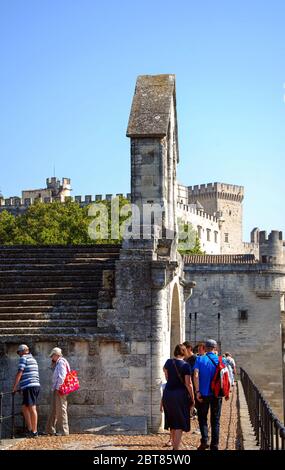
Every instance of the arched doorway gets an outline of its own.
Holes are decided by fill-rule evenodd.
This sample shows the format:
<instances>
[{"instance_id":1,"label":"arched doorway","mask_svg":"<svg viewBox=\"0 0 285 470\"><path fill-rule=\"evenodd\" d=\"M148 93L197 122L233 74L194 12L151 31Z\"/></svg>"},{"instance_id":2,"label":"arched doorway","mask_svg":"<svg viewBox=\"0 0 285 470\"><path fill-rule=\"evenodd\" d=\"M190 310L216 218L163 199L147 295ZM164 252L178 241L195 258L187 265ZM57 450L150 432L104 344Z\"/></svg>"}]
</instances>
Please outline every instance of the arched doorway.
<instances>
[{"instance_id":1,"label":"arched doorway","mask_svg":"<svg viewBox=\"0 0 285 470\"><path fill-rule=\"evenodd\" d=\"M177 344L181 342L182 337L181 330L181 324L180 303L179 292L177 284L175 284L173 289L172 296L171 307L170 330L170 357L172 357L174 349Z\"/></svg>"}]
</instances>

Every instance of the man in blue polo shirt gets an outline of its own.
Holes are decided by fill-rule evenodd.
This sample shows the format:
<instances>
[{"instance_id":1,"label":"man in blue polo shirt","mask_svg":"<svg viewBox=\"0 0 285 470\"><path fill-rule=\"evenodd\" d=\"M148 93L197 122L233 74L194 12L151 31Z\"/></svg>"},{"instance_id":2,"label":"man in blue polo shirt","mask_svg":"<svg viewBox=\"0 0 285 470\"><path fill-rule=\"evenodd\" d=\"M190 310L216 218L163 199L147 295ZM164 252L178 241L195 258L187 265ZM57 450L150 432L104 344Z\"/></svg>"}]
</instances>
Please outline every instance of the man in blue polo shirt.
<instances>
[{"instance_id":1,"label":"man in blue polo shirt","mask_svg":"<svg viewBox=\"0 0 285 470\"><path fill-rule=\"evenodd\" d=\"M194 382L197 401L197 408L199 425L201 433L201 443L197 450L205 450L209 448L208 441L208 429L207 418L210 407L211 413L211 439L210 450L218 450L219 440L220 418L221 412L222 398L215 397L211 389L211 383L215 373L218 362L218 357L216 353L217 349L217 342L212 339L208 339L205 344L206 348L206 354L202 356L198 356L195 363L194 376Z\"/></svg>"},{"instance_id":2,"label":"man in blue polo shirt","mask_svg":"<svg viewBox=\"0 0 285 470\"><path fill-rule=\"evenodd\" d=\"M38 397L40 389L39 374L38 365L36 360L29 351L29 347L24 344L20 344L17 350L17 353L20 358L13 388L13 394L18 390L18 384L23 395L23 403L22 410L28 430L28 437L38 437L37 428L37 421L38 419L36 407Z\"/></svg>"}]
</instances>

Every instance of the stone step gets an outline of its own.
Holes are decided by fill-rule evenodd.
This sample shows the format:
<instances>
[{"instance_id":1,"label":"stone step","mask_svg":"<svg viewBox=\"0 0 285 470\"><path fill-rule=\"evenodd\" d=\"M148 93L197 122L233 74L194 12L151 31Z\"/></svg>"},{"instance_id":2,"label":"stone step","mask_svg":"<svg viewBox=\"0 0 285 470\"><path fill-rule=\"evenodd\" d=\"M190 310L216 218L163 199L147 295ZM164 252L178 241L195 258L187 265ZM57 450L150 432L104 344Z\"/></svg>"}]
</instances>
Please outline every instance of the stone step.
<instances>
[{"instance_id":1,"label":"stone step","mask_svg":"<svg viewBox=\"0 0 285 470\"><path fill-rule=\"evenodd\" d=\"M56 295L63 294L78 295L87 293L96 295L95 294L99 292L99 290L105 290L98 287L94 287L94 285L90 286L86 286L84 282L83 285L75 286L74 285L62 287L55 286L51 287L46 287L46 283L43 287L36 286L36 287L29 285L29 287L25 287L21 286L15 287L12 283L12 288L10 283L8 287L7 286L0 288L0 295L19 295L23 294L32 295L44 294L49 295Z\"/></svg>"},{"instance_id":2,"label":"stone step","mask_svg":"<svg viewBox=\"0 0 285 470\"><path fill-rule=\"evenodd\" d=\"M9 314L17 313L21 314L22 313L26 313L49 312L54 311L58 312L67 310L70 312L91 312L97 309L97 304L93 305L81 306L63 305L57 307L53 306L35 306L21 307L23 306L15 307L0 307L0 313L11 313Z\"/></svg>"},{"instance_id":3,"label":"stone step","mask_svg":"<svg viewBox=\"0 0 285 470\"><path fill-rule=\"evenodd\" d=\"M35 254L31 253L4 253L0 251L0 263L8 264L28 262L37 262L41 261L49 263L50 262L57 263L64 259L68 262L93 262L93 260L103 261L108 260L113 261L119 258L119 252L107 253L52 253L44 252Z\"/></svg>"},{"instance_id":4,"label":"stone step","mask_svg":"<svg viewBox=\"0 0 285 470\"><path fill-rule=\"evenodd\" d=\"M43 281L42 279L38 281L25 279L21 281L15 280L11 282L10 280L6 282L0 281L0 293L1 289L10 288L11 291L11 284L15 289L20 288L28 288L34 292L34 288L47 288L54 289L59 287L66 288L71 288L76 289L82 287L96 288L100 288L100 284L92 280L83 280L81 281L77 280L69 281L61 280L57 280Z\"/></svg>"},{"instance_id":5,"label":"stone step","mask_svg":"<svg viewBox=\"0 0 285 470\"><path fill-rule=\"evenodd\" d=\"M10 272L25 271L36 271L34 272L43 271L53 271L58 272L67 271L83 271L87 272L92 271L96 272L98 270L115 268L115 263L111 262L108 260L95 260L91 263L92 262L76 262L76 263L69 261L65 260L59 263L43 263L41 260L37 263L28 263L26 262L21 264L17 263L14 264L10 263L0 263L0 272L6 273L12 271Z\"/></svg>"},{"instance_id":6,"label":"stone step","mask_svg":"<svg viewBox=\"0 0 285 470\"><path fill-rule=\"evenodd\" d=\"M19 328L43 328L47 327L51 328L53 327L59 329L66 327L91 327L97 325L96 318L94 319L42 319L12 320L0 320L0 331L9 329L9 328L17 330Z\"/></svg>"},{"instance_id":7,"label":"stone step","mask_svg":"<svg viewBox=\"0 0 285 470\"><path fill-rule=\"evenodd\" d=\"M57 319L95 319L97 315L97 310L94 309L92 312L53 312L19 313L0 313L0 320L27 320L32 319L37 320L37 319L41 320Z\"/></svg>"},{"instance_id":8,"label":"stone step","mask_svg":"<svg viewBox=\"0 0 285 470\"><path fill-rule=\"evenodd\" d=\"M0 256L5 258L10 257L28 257L37 257L42 256L46 258L48 256L60 257L67 256L79 256L83 257L104 255L107 256L118 255L120 251L119 245L94 245L87 248L83 246L73 247L52 247L48 246L42 247L33 247L25 245L26 246L16 247L0 246Z\"/></svg>"},{"instance_id":9,"label":"stone step","mask_svg":"<svg viewBox=\"0 0 285 470\"><path fill-rule=\"evenodd\" d=\"M7 335L14 337L17 335L26 337L28 335L60 335L64 334L69 335L92 334L96 333L96 327L61 327L63 328L57 327L52 327L44 326L46 327L34 328L30 327L22 328L0 328L0 336L5 336L5 341Z\"/></svg>"},{"instance_id":10,"label":"stone step","mask_svg":"<svg viewBox=\"0 0 285 470\"><path fill-rule=\"evenodd\" d=\"M48 270L44 269L37 270L31 269L16 270L4 271L0 271L0 279L17 279L30 278L33 280L40 277L41 278L46 279L51 277L55 278L59 278L72 279L78 277L88 278L95 279L101 279L103 269L98 267L90 271L86 270L69 270L69 268L55 269Z\"/></svg>"},{"instance_id":11,"label":"stone step","mask_svg":"<svg viewBox=\"0 0 285 470\"><path fill-rule=\"evenodd\" d=\"M69 306L69 305L78 307L83 306L88 306L92 305L97 302L97 297L89 298L84 297L79 300L75 295L73 299L63 299L61 296L56 299L41 299L43 298L36 299L29 299L27 300L22 298L18 299L14 299L4 300L0 298L0 307L25 307L36 306L38 307L47 306L51 307L64 305L65 306Z\"/></svg>"},{"instance_id":12,"label":"stone step","mask_svg":"<svg viewBox=\"0 0 285 470\"><path fill-rule=\"evenodd\" d=\"M56 301L56 302L60 301L64 302L75 301L82 301L84 302L90 300L90 301L97 300L98 296L98 290L93 292L88 291L84 292L78 292L76 291L68 293L61 292L41 293L16 293L12 292L7 294L0 294L0 303L3 301L9 302L10 301L16 302L21 301L36 301L34 302L41 301Z\"/></svg>"}]
</instances>

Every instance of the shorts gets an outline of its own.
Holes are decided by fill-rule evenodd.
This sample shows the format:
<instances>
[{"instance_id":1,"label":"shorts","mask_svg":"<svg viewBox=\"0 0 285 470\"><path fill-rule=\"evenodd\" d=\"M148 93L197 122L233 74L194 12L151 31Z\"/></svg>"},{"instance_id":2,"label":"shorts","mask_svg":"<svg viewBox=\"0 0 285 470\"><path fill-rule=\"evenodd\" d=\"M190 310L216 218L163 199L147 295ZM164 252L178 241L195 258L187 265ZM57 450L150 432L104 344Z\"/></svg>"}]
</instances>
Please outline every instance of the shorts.
<instances>
[{"instance_id":1,"label":"shorts","mask_svg":"<svg viewBox=\"0 0 285 470\"><path fill-rule=\"evenodd\" d=\"M36 387L28 387L22 390L23 394L23 400L22 404L26 406L35 406L37 403L37 399L40 391L40 387L38 386L34 386Z\"/></svg>"}]
</instances>

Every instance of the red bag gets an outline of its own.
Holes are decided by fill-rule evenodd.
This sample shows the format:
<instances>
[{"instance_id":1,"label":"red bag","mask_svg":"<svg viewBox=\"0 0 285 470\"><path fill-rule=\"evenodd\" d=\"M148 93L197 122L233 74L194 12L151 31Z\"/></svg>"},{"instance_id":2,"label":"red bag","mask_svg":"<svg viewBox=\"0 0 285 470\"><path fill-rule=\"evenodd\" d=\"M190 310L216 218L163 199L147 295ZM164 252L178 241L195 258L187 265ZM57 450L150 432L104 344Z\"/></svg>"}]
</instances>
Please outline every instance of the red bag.
<instances>
[{"instance_id":1,"label":"red bag","mask_svg":"<svg viewBox=\"0 0 285 470\"><path fill-rule=\"evenodd\" d=\"M207 355L211 362L215 365L216 369L214 376L211 383L211 388L213 393L215 397L220 398L228 398L230 393L230 383L229 374L227 366L223 363L223 359L222 356L219 356L219 361L217 365L214 362L211 358Z\"/></svg>"},{"instance_id":2,"label":"red bag","mask_svg":"<svg viewBox=\"0 0 285 470\"><path fill-rule=\"evenodd\" d=\"M77 374L78 373L74 370L71 371L67 365L66 363L67 373L65 379L62 385L60 386L59 391L60 395L68 395L68 394L77 390L80 388L79 381Z\"/></svg>"}]
</instances>

